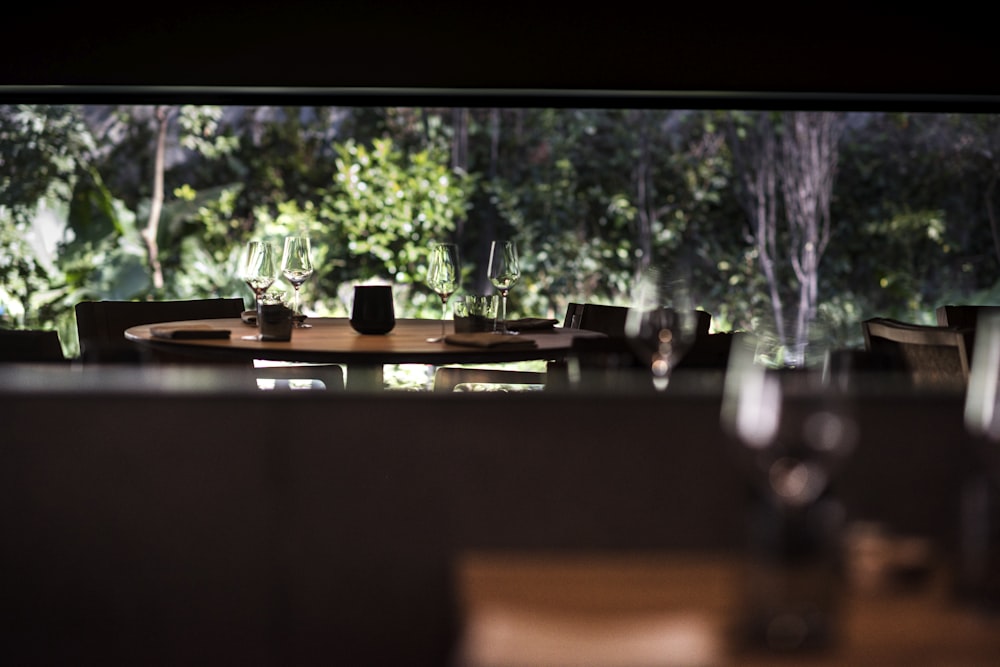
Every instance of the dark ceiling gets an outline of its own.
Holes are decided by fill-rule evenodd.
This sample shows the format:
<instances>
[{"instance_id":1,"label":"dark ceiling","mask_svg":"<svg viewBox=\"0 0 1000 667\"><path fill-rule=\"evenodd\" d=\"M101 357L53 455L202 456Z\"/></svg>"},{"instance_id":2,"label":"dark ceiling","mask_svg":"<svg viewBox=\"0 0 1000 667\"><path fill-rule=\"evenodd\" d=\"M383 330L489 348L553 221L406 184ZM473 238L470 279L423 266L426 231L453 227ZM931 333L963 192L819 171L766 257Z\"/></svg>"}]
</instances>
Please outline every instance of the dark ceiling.
<instances>
[{"instance_id":1,"label":"dark ceiling","mask_svg":"<svg viewBox=\"0 0 1000 667\"><path fill-rule=\"evenodd\" d=\"M0 85L342 87L483 89L777 92L787 93L992 96L1000 92L1000 55L990 24L982 17L951 17L941 12L900 16L870 11L830 10L827 16L741 11L733 14L717 4L699 11L678 11L668 3L547 4L468 2L449 7L447 3L323 3L292 0L278 3L233 3L229 6L168 3L118 10L80 3L53 10L49 3L22 4L21 18L7 23L22 39L5 40L0 52Z\"/></svg>"}]
</instances>

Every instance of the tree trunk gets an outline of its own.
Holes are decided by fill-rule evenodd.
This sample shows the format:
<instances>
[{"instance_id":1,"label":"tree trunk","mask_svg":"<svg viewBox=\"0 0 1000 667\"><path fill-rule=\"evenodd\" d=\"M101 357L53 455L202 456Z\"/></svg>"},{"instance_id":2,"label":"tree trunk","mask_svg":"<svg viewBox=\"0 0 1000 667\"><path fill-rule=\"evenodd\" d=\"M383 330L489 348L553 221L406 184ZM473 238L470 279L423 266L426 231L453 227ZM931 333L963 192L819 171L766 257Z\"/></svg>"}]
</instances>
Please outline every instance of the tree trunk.
<instances>
[{"instance_id":1,"label":"tree trunk","mask_svg":"<svg viewBox=\"0 0 1000 667\"><path fill-rule=\"evenodd\" d=\"M803 362L811 324L815 320L818 303L818 279L820 262L830 239L830 205L839 152L838 147L842 124L839 114L823 112L788 112L783 115L783 130L779 165L782 196L790 234L789 257L796 278L799 295L792 363L797 365Z\"/></svg>"},{"instance_id":2,"label":"tree trunk","mask_svg":"<svg viewBox=\"0 0 1000 667\"><path fill-rule=\"evenodd\" d=\"M993 204L993 198L997 181L997 171L995 167L992 172L986 189L985 198L986 211L990 227L996 258L1000 263L1000 234Z\"/></svg>"},{"instance_id":3,"label":"tree trunk","mask_svg":"<svg viewBox=\"0 0 1000 667\"><path fill-rule=\"evenodd\" d=\"M452 171L468 172L468 116L469 112L467 108L456 108L452 110L453 128L452 151ZM460 240L464 235L465 219L464 215L456 224L456 235Z\"/></svg>"},{"instance_id":4,"label":"tree trunk","mask_svg":"<svg viewBox=\"0 0 1000 667\"><path fill-rule=\"evenodd\" d=\"M142 237L146 245L149 264L154 288L158 291L164 288L164 279L161 262L159 258L158 233L164 198L164 181L166 140L167 130L172 109L168 107L161 106L156 109L155 116L157 123L157 131L153 175L153 189L148 220L145 228L142 233Z\"/></svg>"},{"instance_id":5,"label":"tree trunk","mask_svg":"<svg viewBox=\"0 0 1000 667\"><path fill-rule=\"evenodd\" d=\"M734 158L734 164L742 185L741 202L750 222L759 263L767 284L774 325L774 334L778 346L785 347L787 340L784 308L777 268L778 248L777 141L774 125L767 113L759 113L752 127L746 127L745 138L739 138L735 128L730 128L730 140Z\"/></svg>"},{"instance_id":6,"label":"tree trunk","mask_svg":"<svg viewBox=\"0 0 1000 667\"><path fill-rule=\"evenodd\" d=\"M637 115L632 117L631 122L637 130L637 156L633 173L633 179L636 196L637 222L636 237L637 245L641 252L640 263L638 269L640 273L648 267L652 260L653 234L653 225L656 214L656 209L650 189L651 181L652 160L648 128Z\"/></svg>"}]
</instances>

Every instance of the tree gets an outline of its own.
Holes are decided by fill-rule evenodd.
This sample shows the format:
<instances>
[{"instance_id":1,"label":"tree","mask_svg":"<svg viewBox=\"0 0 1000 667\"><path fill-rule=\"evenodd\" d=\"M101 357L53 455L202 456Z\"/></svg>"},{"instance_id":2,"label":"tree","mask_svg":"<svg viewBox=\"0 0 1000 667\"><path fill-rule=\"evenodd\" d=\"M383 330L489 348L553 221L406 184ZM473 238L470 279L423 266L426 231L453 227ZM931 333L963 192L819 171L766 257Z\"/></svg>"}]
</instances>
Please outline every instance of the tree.
<instances>
[{"instance_id":1,"label":"tree","mask_svg":"<svg viewBox=\"0 0 1000 667\"><path fill-rule=\"evenodd\" d=\"M62 233L57 211L65 212L70 206L76 181L90 170L95 144L93 137L75 108L67 105L18 105L0 107L0 249L0 320L19 326L42 326L61 316L57 293L64 283L56 244Z\"/></svg>"},{"instance_id":2,"label":"tree","mask_svg":"<svg viewBox=\"0 0 1000 667\"><path fill-rule=\"evenodd\" d=\"M743 123L731 125L730 135L742 204L751 226L751 235L769 291L777 343L787 356L781 362L791 365L803 364L810 326L815 317L819 298L819 268L831 236L830 207L839 154L838 144L843 128L843 115L829 112L786 112L781 114L765 113L750 114ZM788 325L793 322L794 332L788 331Z\"/></svg>"}]
</instances>

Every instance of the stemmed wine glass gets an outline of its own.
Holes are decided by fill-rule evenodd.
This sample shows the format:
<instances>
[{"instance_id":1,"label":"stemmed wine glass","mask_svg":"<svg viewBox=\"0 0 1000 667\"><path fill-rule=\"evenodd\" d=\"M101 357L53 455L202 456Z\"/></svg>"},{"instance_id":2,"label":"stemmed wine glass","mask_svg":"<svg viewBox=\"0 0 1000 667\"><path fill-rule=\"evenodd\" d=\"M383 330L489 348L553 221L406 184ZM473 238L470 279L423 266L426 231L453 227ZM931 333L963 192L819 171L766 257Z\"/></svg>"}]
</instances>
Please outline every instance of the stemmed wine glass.
<instances>
[{"instance_id":1,"label":"stemmed wine glass","mask_svg":"<svg viewBox=\"0 0 1000 667\"><path fill-rule=\"evenodd\" d=\"M284 247L281 267L283 276L292 286L294 290L294 311L293 318L295 327L308 328L312 326L304 322L305 318L300 309L299 290L302 284L313 274L314 270L311 258L310 245L310 239L306 236L287 236L284 241Z\"/></svg>"},{"instance_id":2,"label":"stemmed wine glass","mask_svg":"<svg viewBox=\"0 0 1000 667\"><path fill-rule=\"evenodd\" d=\"M519 281L520 273L517 246L514 241L492 241L488 266L488 277L491 282L498 290L501 296L501 304L495 329L497 333L505 334L516 333L507 330L507 299L510 288Z\"/></svg>"},{"instance_id":3,"label":"stemmed wine glass","mask_svg":"<svg viewBox=\"0 0 1000 667\"><path fill-rule=\"evenodd\" d=\"M442 304L441 337L428 338L428 342L442 342L446 336L445 321L447 302L450 297L457 289L460 283L460 270L459 253L457 245L452 243L436 243L431 246L427 277L427 285L440 297Z\"/></svg>"},{"instance_id":4,"label":"stemmed wine glass","mask_svg":"<svg viewBox=\"0 0 1000 667\"><path fill-rule=\"evenodd\" d=\"M277 269L274 246L270 243L265 241L250 241L247 245L246 256L242 271L242 278L255 294L255 309L268 288L275 282L277 275Z\"/></svg>"},{"instance_id":5,"label":"stemmed wine glass","mask_svg":"<svg viewBox=\"0 0 1000 667\"><path fill-rule=\"evenodd\" d=\"M852 404L853 395L829 385L787 384L788 376L757 361L756 340L752 344L734 342L726 372L720 423L729 436L731 458L746 481L745 503L746 521L755 529L747 532L746 586L736 629L748 643L785 652L814 649L828 645L837 629L845 509L836 489L836 480L853 455L860 433Z\"/></svg>"},{"instance_id":6,"label":"stemmed wine glass","mask_svg":"<svg viewBox=\"0 0 1000 667\"><path fill-rule=\"evenodd\" d=\"M648 268L639 278L633 291L633 303L627 314L625 335L643 363L648 364L652 377L652 383L657 390L664 390L668 386L673 369L693 343L697 329L697 317L687 283L681 279L670 279L657 268Z\"/></svg>"}]
</instances>

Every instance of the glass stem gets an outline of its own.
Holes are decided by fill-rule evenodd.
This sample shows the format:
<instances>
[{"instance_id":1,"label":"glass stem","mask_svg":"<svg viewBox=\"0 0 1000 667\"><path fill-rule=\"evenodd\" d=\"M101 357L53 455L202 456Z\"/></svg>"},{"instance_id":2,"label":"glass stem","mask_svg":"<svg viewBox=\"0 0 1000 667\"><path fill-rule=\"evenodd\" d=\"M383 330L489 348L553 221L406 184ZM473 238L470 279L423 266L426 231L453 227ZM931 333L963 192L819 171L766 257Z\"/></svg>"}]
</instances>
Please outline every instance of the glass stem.
<instances>
[{"instance_id":1,"label":"glass stem","mask_svg":"<svg viewBox=\"0 0 1000 667\"><path fill-rule=\"evenodd\" d=\"M441 332L442 340L446 335L446 325L445 321L447 310L447 304L448 296L441 296L442 304L441 328Z\"/></svg>"},{"instance_id":2,"label":"glass stem","mask_svg":"<svg viewBox=\"0 0 1000 667\"><path fill-rule=\"evenodd\" d=\"M499 329L501 333L507 333L506 319L507 303L507 290L501 290L501 304L499 316L500 323L500 327Z\"/></svg>"}]
</instances>

